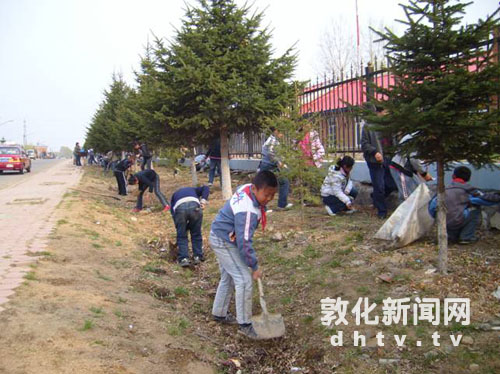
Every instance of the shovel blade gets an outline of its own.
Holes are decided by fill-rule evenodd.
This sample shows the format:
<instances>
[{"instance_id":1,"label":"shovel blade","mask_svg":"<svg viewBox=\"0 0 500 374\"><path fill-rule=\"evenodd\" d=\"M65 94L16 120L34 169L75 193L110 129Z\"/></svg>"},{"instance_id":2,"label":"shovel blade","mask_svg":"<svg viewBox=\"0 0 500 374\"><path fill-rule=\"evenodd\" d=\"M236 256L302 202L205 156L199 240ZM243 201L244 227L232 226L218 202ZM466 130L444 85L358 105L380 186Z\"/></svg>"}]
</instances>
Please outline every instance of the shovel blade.
<instances>
[{"instance_id":1,"label":"shovel blade","mask_svg":"<svg viewBox=\"0 0 500 374\"><path fill-rule=\"evenodd\" d=\"M256 332L261 339L269 339L281 337L285 334L285 326L283 318L280 314L260 314L252 318L252 324Z\"/></svg>"}]
</instances>

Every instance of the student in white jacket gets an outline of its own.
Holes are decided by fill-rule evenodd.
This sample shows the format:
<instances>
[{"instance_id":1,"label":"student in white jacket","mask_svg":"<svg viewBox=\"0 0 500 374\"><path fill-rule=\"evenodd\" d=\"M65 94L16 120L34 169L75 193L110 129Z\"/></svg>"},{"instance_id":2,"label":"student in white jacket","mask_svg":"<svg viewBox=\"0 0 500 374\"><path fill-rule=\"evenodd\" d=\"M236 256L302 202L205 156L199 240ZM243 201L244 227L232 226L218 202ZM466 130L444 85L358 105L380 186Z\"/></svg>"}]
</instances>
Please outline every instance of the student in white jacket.
<instances>
[{"instance_id":1,"label":"student in white jacket","mask_svg":"<svg viewBox=\"0 0 500 374\"><path fill-rule=\"evenodd\" d=\"M349 175L354 165L354 159L349 156L345 156L338 161L336 165L330 166L328 173L324 180L321 190L321 196L327 212L330 216L334 216L340 212L352 213L356 210L353 207L353 201L356 197L358 193L349 177Z\"/></svg>"}]
</instances>

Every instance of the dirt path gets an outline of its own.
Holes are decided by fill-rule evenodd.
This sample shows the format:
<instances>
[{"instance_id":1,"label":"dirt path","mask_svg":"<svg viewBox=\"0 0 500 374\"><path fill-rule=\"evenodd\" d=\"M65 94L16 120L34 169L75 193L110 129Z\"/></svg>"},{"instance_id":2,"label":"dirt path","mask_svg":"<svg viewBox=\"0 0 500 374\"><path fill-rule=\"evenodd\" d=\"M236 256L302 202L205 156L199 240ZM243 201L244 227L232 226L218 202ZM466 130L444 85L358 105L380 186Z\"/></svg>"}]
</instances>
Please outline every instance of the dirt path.
<instances>
[{"instance_id":1,"label":"dirt path","mask_svg":"<svg viewBox=\"0 0 500 374\"><path fill-rule=\"evenodd\" d=\"M3 309L2 304L8 302L8 297L14 294L15 290L22 282L24 277L29 270L28 265L34 260L26 253L43 251L47 243L47 237L54 224L53 213L68 188L77 184L80 179L81 171L76 169L69 160L64 162L55 162L53 166L39 173L27 176L20 182L2 189L0 196L1 211L0 216L0 226L3 234L0 241L0 313Z\"/></svg>"}]
</instances>

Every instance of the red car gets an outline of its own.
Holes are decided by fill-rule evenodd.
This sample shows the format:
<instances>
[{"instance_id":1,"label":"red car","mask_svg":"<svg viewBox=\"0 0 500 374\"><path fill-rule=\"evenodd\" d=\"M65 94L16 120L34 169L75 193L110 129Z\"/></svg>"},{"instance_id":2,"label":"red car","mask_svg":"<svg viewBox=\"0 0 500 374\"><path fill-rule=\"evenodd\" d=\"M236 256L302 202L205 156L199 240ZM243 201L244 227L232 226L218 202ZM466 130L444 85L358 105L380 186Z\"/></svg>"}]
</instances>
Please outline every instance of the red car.
<instances>
[{"instance_id":1,"label":"red car","mask_svg":"<svg viewBox=\"0 0 500 374\"><path fill-rule=\"evenodd\" d=\"M0 145L0 173L3 173L5 171L17 171L21 174L23 174L25 169L29 173L31 170L31 161L23 147L18 145Z\"/></svg>"}]
</instances>

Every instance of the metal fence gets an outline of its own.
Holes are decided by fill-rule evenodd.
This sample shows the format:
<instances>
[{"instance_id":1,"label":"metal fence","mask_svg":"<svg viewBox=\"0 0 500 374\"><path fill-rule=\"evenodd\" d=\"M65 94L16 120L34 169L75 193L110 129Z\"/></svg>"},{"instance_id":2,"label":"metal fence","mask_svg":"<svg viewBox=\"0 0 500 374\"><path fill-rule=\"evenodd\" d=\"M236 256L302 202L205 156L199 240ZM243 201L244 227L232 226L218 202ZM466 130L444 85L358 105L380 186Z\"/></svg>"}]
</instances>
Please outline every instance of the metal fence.
<instances>
[{"instance_id":1,"label":"metal fence","mask_svg":"<svg viewBox=\"0 0 500 374\"><path fill-rule=\"evenodd\" d=\"M367 80L371 81L380 88L389 88L394 82L394 78L383 69L375 71L369 63L364 69L365 74L352 74L347 79L339 80L334 78L324 80L313 85L309 85L299 97L302 115L311 118L317 125L321 139L328 153L356 153L361 152L361 133L363 125L361 118L355 114L354 109L369 100Z\"/></svg>"},{"instance_id":2,"label":"metal fence","mask_svg":"<svg viewBox=\"0 0 500 374\"><path fill-rule=\"evenodd\" d=\"M374 72L370 64L365 68L366 74L358 75L340 81L326 79L313 85L309 85L298 98L300 106L300 114L310 119L315 124L319 131L321 139L327 153L355 153L360 152L360 145L362 126L362 120L354 115L352 108L361 104L367 100L366 87L366 79L372 79L379 85L386 88L393 82L387 72L381 70ZM249 133L247 134L232 134L230 140L230 156L235 157L260 157L261 149L266 137L263 133Z\"/></svg>"},{"instance_id":3,"label":"metal fence","mask_svg":"<svg viewBox=\"0 0 500 374\"><path fill-rule=\"evenodd\" d=\"M327 153L357 153L361 151L360 141L363 122L353 112L353 108L367 101L367 89L366 80L371 79L378 85L385 88L394 83L394 79L383 69L374 72L370 64L364 68L365 75L355 74L346 79L328 79L308 85L299 97L300 114L310 119L315 124L319 131L321 139ZM244 133L242 134L232 134L229 141L230 147L229 152L232 158L245 157L260 157L262 146L266 139L264 133Z\"/></svg>"},{"instance_id":4,"label":"metal fence","mask_svg":"<svg viewBox=\"0 0 500 374\"><path fill-rule=\"evenodd\" d=\"M229 153L232 157L236 158L241 157L253 157L260 158L261 156L262 145L265 143L266 138L264 133L250 133L236 134L231 134L229 142Z\"/></svg>"}]
</instances>

